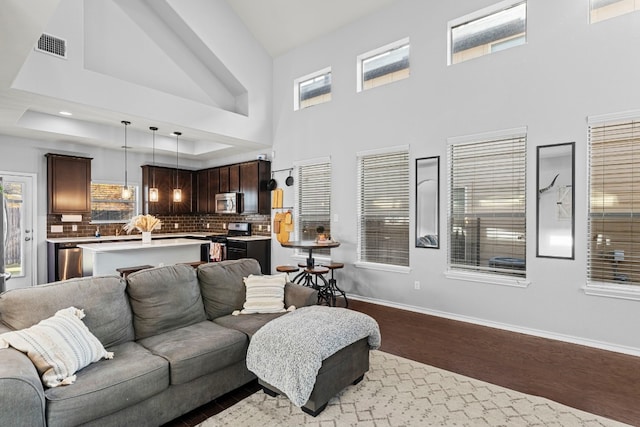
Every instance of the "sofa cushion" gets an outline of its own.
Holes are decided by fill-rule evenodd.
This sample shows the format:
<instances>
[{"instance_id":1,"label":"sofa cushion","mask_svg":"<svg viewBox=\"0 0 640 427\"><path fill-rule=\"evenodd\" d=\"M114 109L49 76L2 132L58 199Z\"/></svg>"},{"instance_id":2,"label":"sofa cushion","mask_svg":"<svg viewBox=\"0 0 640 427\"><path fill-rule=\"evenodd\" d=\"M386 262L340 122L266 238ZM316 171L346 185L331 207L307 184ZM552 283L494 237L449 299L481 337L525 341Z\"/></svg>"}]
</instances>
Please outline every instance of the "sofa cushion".
<instances>
[{"instance_id":1,"label":"sofa cushion","mask_svg":"<svg viewBox=\"0 0 640 427\"><path fill-rule=\"evenodd\" d=\"M113 353L107 352L100 342L88 329L81 320L85 315L83 311L74 307L70 307L59 311L53 316L23 330L13 331L0 335L0 348L7 348L9 344L14 348L25 353L36 367L42 378L43 383L49 387L72 384L76 378L75 373L86 366L103 358L112 359Z\"/></svg>"},{"instance_id":2,"label":"sofa cushion","mask_svg":"<svg viewBox=\"0 0 640 427\"><path fill-rule=\"evenodd\" d=\"M200 322L206 319L196 273L192 267L181 264L143 270L130 274L127 278L128 285L127 289L133 313L133 322L136 339L140 339L156 335Z\"/></svg>"},{"instance_id":3,"label":"sofa cushion","mask_svg":"<svg viewBox=\"0 0 640 427\"><path fill-rule=\"evenodd\" d=\"M133 340L134 336L131 310L126 292L126 283L116 276L78 278L27 288L10 290L0 294L0 318L6 325L15 330L24 329L52 316L59 310L72 306L85 310L86 316L83 320L86 326L100 341L107 348L121 343Z\"/></svg>"},{"instance_id":4,"label":"sofa cushion","mask_svg":"<svg viewBox=\"0 0 640 427\"><path fill-rule=\"evenodd\" d=\"M228 315L219 317L214 320L215 323L221 326L239 331L247 335L249 339L263 326L270 321L288 313L284 312L282 313L266 313L254 314L246 316L240 316Z\"/></svg>"},{"instance_id":5,"label":"sofa cushion","mask_svg":"<svg viewBox=\"0 0 640 427\"><path fill-rule=\"evenodd\" d=\"M170 366L171 384L183 384L201 376L208 374L240 361L244 360L249 341L245 335L235 330L222 327L210 321L205 321L154 336L143 339L137 342L155 354L161 356L169 362Z\"/></svg>"},{"instance_id":6,"label":"sofa cushion","mask_svg":"<svg viewBox=\"0 0 640 427\"><path fill-rule=\"evenodd\" d=\"M234 311L242 309L245 299L246 294L243 279L251 274L261 275L260 265L256 259L242 259L240 260L230 260L214 263L208 263L199 266L197 270L198 277L206 313L209 319L214 319L218 317L230 314Z\"/></svg>"},{"instance_id":7,"label":"sofa cushion","mask_svg":"<svg viewBox=\"0 0 640 427\"><path fill-rule=\"evenodd\" d=\"M142 401L166 389L169 385L169 367L167 361L134 342L129 342L107 349L117 354L114 359L101 361L90 365L77 373L77 379L74 386L51 388L44 391L47 402L47 423L48 427L78 425L108 415Z\"/></svg>"}]
</instances>

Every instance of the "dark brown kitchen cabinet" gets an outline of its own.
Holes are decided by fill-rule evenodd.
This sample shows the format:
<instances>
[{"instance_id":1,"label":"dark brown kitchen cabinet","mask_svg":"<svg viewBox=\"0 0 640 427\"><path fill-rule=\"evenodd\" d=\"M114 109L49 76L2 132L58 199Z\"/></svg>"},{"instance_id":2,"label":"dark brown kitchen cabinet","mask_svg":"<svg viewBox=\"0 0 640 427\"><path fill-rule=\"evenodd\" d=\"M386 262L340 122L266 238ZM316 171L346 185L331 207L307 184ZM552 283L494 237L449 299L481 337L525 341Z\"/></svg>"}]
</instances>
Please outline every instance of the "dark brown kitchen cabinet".
<instances>
[{"instance_id":1,"label":"dark brown kitchen cabinet","mask_svg":"<svg viewBox=\"0 0 640 427\"><path fill-rule=\"evenodd\" d=\"M270 214L271 202L270 192L267 188L267 184L270 177L270 162L264 161L253 161L240 164L240 191L243 195L242 214L249 214L255 213L264 214Z\"/></svg>"},{"instance_id":2,"label":"dark brown kitchen cabinet","mask_svg":"<svg viewBox=\"0 0 640 427\"><path fill-rule=\"evenodd\" d=\"M91 158L62 155L50 153L46 154L47 160L48 194L48 212L51 214L81 214L90 215L91 211Z\"/></svg>"},{"instance_id":3,"label":"dark brown kitchen cabinet","mask_svg":"<svg viewBox=\"0 0 640 427\"><path fill-rule=\"evenodd\" d=\"M225 166L218 168L219 172L219 193L236 192L240 192L240 168L238 163L233 165Z\"/></svg>"},{"instance_id":4,"label":"dark brown kitchen cabinet","mask_svg":"<svg viewBox=\"0 0 640 427\"><path fill-rule=\"evenodd\" d=\"M144 165L142 167L142 179L143 187L142 196L144 213L158 215L180 214L192 212L193 193L193 182L192 171L170 168ZM159 193L158 202L149 202L149 190L152 186L154 181ZM182 191L182 202L173 202L173 191L177 184Z\"/></svg>"},{"instance_id":5,"label":"dark brown kitchen cabinet","mask_svg":"<svg viewBox=\"0 0 640 427\"><path fill-rule=\"evenodd\" d=\"M195 185L197 197L196 198L196 211L199 213L215 213L215 194L219 192L219 168L213 168L199 171L194 174L196 180Z\"/></svg>"}]
</instances>

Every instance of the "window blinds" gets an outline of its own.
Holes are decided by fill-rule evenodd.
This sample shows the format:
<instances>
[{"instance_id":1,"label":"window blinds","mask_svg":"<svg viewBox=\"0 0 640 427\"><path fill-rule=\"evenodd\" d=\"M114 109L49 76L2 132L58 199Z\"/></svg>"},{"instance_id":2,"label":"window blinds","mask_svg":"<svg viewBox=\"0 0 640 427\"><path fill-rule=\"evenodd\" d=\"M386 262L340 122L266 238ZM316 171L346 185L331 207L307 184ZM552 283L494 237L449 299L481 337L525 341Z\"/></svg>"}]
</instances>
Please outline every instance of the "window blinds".
<instances>
[{"instance_id":1,"label":"window blinds","mask_svg":"<svg viewBox=\"0 0 640 427\"><path fill-rule=\"evenodd\" d=\"M590 282L597 282L640 285L640 119L593 124L589 128L589 168L590 188L589 211L588 277Z\"/></svg>"},{"instance_id":2,"label":"window blinds","mask_svg":"<svg viewBox=\"0 0 640 427\"><path fill-rule=\"evenodd\" d=\"M449 150L450 175L449 238L449 262L450 268L514 276L525 277L526 229L525 219L526 155L526 135L521 134L501 137L489 140L451 144Z\"/></svg>"},{"instance_id":3,"label":"window blinds","mask_svg":"<svg viewBox=\"0 0 640 427\"><path fill-rule=\"evenodd\" d=\"M362 155L358 156L358 192L359 196L358 205L358 223L359 261L402 266L409 266L409 156L408 151Z\"/></svg>"},{"instance_id":4,"label":"window blinds","mask_svg":"<svg viewBox=\"0 0 640 427\"><path fill-rule=\"evenodd\" d=\"M319 163L303 165L298 166L297 173L298 192L297 196L298 204L297 227L299 238L302 240L314 240L316 237L316 227L323 226L326 234L330 235L331 191L331 163L327 161ZM330 249L323 249L315 251L319 254L329 254Z\"/></svg>"}]
</instances>

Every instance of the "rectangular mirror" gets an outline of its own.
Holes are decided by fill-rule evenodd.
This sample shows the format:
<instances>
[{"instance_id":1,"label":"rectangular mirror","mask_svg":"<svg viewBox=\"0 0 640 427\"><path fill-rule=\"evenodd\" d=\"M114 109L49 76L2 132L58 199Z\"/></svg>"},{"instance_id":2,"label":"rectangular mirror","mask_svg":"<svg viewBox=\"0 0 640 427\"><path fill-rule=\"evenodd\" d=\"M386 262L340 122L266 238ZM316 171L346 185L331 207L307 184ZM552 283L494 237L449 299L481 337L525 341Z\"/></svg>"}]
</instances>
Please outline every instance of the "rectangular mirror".
<instances>
[{"instance_id":1,"label":"rectangular mirror","mask_svg":"<svg viewBox=\"0 0 640 427\"><path fill-rule=\"evenodd\" d=\"M416 247L427 248L439 248L439 164L440 156L431 157L416 159Z\"/></svg>"},{"instance_id":2,"label":"rectangular mirror","mask_svg":"<svg viewBox=\"0 0 640 427\"><path fill-rule=\"evenodd\" d=\"M575 142L538 146L537 153L537 257L574 259L574 148Z\"/></svg>"}]
</instances>

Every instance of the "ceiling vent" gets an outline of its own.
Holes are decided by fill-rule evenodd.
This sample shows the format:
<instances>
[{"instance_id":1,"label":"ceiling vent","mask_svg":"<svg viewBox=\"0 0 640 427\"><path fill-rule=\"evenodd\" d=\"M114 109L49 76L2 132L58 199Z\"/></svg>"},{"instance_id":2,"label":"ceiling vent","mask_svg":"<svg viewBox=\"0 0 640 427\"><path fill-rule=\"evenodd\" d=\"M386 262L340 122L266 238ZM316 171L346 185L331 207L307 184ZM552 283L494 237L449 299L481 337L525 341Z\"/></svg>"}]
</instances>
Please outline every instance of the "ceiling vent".
<instances>
[{"instance_id":1,"label":"ceiling vent","mask_svg":"<svg viewBox=\"0 0 640 427\"><path fill-rule=\"evenodd\" d=\"M66 40L58 38L48 34L43 33L38 41L36 49L38 51L46 53L53 55L57 57L66 59Z\"/></svg>"}]
</instances>

